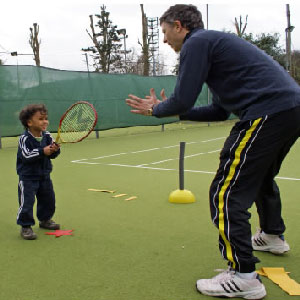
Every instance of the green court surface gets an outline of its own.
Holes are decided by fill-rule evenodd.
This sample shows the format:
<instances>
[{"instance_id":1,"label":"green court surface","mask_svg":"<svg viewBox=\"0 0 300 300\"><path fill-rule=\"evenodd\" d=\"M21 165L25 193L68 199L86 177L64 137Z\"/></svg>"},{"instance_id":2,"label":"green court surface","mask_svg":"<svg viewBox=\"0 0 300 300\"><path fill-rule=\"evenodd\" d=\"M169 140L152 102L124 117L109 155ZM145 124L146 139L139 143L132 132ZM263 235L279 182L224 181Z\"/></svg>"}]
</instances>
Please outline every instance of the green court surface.
<instances>
[{"instance_id":1,"label":"green court surface","mask_svg":"<svg viewBox=\"0 0 300 300\"><path fill-rule=\"evenodd\" d=\"M57 201L57 209L54 219L61 224L64 230L74 229L73 236L64 236L57 238L43 234L48 231L39 229L37 225L32 229L39 235L36 241L26 241L21 239L16 221L18 207L17 194L18 178L15 171L17 138L2 138L3 147L0 151L0 194L1 204L0 217L1 221L0 232L0 299L18 300L191 300L214 299L195 292L195 283L197 279L215 276L214 269L226 268L226 262L222 260L218 248L218 232L211 222L209 209L208 190L218 165L219 152L233 124L233 121L217 124L197 124L187 123L166 125L163 133L160 126L117 129L101 132L98 140L94 135L81 143L62 145L61 155L53 162L54 168L52 175ZM262 262L256 267L283 267L295 281L300 282L300 207L299 203L300 181L300 141L298 140L284 162L277 182L280 188L283 205L283 214L287 228L286 238L292 248L288 254L277 256L266 253L255 253ZM197 196L194 204L172 204L167 201L169 193L178 188L178 162L180 141L186 142L185 163L185 188L190 190ZM268 293L267 300L296 299L283 291L267 278L262 278ZM256 210L253 206L251 221L254 234L258 225ZM114 190L114 194L89 191L87 189L101 189ZM138 197L128 202L124 199L134 196ZM122 197L112 198L117 194L127 194Z\"/></svg>"}]
</instances>

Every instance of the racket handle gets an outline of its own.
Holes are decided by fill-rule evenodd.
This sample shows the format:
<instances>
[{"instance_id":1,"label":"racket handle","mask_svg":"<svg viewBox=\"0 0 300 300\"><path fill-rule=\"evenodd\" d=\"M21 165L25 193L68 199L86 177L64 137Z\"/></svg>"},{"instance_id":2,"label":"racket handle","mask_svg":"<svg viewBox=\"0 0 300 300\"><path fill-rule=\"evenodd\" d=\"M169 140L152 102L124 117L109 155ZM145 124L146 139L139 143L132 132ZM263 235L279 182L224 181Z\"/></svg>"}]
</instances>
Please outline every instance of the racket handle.
<instances>
[{"instance_id":1,"label":"racket handle","mask_svg":"<svg viewBox=\"0 0 300 300\"><path fill-rule=\"evenodd\" d=\"M179 186L180 190L184 190L184 163L185 145L187 143L183 142L180 142L180 147L179 164Z\"/></svg>"}]
</instances>

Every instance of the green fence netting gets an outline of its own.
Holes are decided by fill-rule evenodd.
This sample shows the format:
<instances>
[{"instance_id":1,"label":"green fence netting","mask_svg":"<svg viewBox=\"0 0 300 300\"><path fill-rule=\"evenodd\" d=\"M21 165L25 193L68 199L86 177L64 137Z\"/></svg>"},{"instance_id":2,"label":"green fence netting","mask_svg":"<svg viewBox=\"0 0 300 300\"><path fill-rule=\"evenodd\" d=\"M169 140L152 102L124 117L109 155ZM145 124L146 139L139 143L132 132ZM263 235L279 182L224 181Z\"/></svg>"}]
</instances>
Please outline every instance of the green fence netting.
<instances>
[{"instance_id":1,"label":"green fence netting","mask_svg":"<svg viewBox=\"0 0 300 300\"><path fill-rule=\"evenodd\" d=\"M68 107L77 101L84 100L93 104L98 113L98 122L96 126L96 130L144 125L159 125L178 121L178 118L162 118L160 119L133 114L130 111L130 107L126 105L125 100L130 93L143 97L149 94L150 88L154 87L158 96L160 91L164 87L167 96L171 94L174 88L176 80L176 76L166 76L148 77L129 74L105 74L93 72L65 71L33 66L0 66L0 137L16 136L22 133L23 129L18 117L20 111L25 105L33 103L44 103L48 109L50 123L48 130L52 132L57 131L58 124L61 116ZM196 105L206 105L208 101L207 88L205 85L198 99Z\"/></svg>"}]
</instances>

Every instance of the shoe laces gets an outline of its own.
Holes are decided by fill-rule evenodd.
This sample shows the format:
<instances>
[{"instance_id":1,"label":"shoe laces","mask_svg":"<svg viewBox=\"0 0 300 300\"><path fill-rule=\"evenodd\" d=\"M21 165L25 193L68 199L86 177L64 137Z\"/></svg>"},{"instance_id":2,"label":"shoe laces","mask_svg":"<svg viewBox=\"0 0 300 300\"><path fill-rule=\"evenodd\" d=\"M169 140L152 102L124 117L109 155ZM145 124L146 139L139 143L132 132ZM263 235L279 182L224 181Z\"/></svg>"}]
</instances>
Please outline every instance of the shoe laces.
<instances>
[{"instance_id":1,"label":"shoe laces","mask_svg":"<svg viewBox=\"0 0 300 300\"><path fill-rule=\"evenodd\" d=\"M221 283L230 280L234 276L235 272L231 267L226 268L228 269L216 269L213 271L218 272L220 273L218 274L212 278L213 281L217 283Z\"/></svg>"},{"instance_id":2,"label":"shoe laces","mask_svg":"<svg viewBox=\"0 0 300 300\"><path fill-rule=\"evenodd\" d=\"M262 234L262 230L259 228L257 228L257 230L253 237L255 238L253 239L255 239L259 238Z\"/></svg>"},{"instance_id":3,"label":"shoe laces","mask_svg":"<svg viewBox=\"0 0 300 300\"><path fill-rule=\"evenodd\" d=\"M29 234L33 232L32 228L28 227L24 227L23 229L23 233L25 234Z\"/></svg>"}]
</instances>

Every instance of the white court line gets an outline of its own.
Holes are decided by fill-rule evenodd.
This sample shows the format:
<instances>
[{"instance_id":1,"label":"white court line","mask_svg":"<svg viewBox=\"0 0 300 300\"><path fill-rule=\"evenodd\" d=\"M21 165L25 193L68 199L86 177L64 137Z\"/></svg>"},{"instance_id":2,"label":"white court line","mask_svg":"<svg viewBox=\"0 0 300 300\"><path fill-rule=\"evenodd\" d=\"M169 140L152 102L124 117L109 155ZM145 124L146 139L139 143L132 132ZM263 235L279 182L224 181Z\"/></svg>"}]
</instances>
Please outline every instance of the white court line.
<instances>
[{"instance_id":1,"label":"white court line","mask_svg":"<svg viewBox=\"0 0 300 300\"><path fill-rule=\"evenodd\" d=\"M76 163L80 163L82 161L89 160L87 159L82 159L78 160L75 160L70 162ZM93 158L92 157L92 159L93 159Z\"/></svg>"},{"instance_id":2,"label":"white court line","mask_svg":"<svg viewBox=\"0 0 300 300\"><path fill-rule=\"evenodd\" d=\"M121 153L109 155L99 157L93 158L90 159L99 159L112 157L119 156L127 154L128 153L123 152L125 153Z\"/></svg>"},{"instance_id":3,"label":"white court line","mask_svg":"<svg viewBox=\"0 0 300 300\"><path fill-rule=\"evenodd\" d=\"M204 143L218 140L227 138L225 137L219 137L221 138L216 138L207 140L205 141L201 141Z\"/></svg>"},{"instance_id":4,"label":"white court line","mask_svg":"<svg viewBox=\"0 0 300 300\"><path fill-rule=\"evenodd\" d=\"M149 165L154 165L165 162L174 160L178 160L180 158L172 158L146 164L137 165L115 164L111 164L92 162L88 162L89 159L83 157L83 159L71 161L71 162L76 163L86 164L93 165L103 165L114 166L134 168L138 168L155 170L166 171L178 171L177 169L159 168L153 167L149 167ZM113 157L129 154L134 154L138 153L154 151L162 149L167 149L172 148L179 147L179 144L176 145L166 146L159 148L154 148L136 151L130 152L125 152L114 154L102 156L94 158L89 158L94 160ZM203 153L199 153L185 156L185 158L193 157L201 155L215 153L221 151L220 149ZM196 170L184 170L184 172L198 173L209 174L215 174L215 172ZM186 144L204 143L218 140L226 138L224 137L217 138L206 140L198 142L187 142ZM276 179L285 180L296 181L300 181L300 178L280 177L275 177Z\"/></svg>"},{"instance_id":5,"label":"white court line","mask_svg":"<svg viewBox=\"0 0 300 300\"><path fill-rule=\"evenodd\" d=\"M155 162L145 164L137 165L141 167L143 166L152 165L153 165L162 163L175 160L179 160L179 158L169 158L171 159L167 159ZM212 151L209 152L199 153L197 153L192 155L184 156L184 158L188 158L197 156L201 155L215 153L215 152L219 152L222 150L220 149Z\"/></svg>"},{"instance_id":6,"label":"white court line","mask_svg":"<svg viewBox=\"0 0 300 300\"><path fill-rule=\"evenodd\" d=\"M172 148L179 147L179 144L176 145L166 146L160 148L160 147L153 148L149 149L139 150L140 151L125 152L114 154L108 155L92 158L93 160L106 158L118 156L129 154L134 154L153 151L164 149L167 149ZM221 139L225 139L225 137L221 137L213 139L197 142L187 142L186 145L199 143L204 143ZM78 161L87 160L89 159L80 159ZM77 161L73 161L73 162L77 162Z\"/></svg>"},{"instance_id":7,"label":"white court line","mask_svg":"<svg viewBox=\"0 0 300 300\"><path fill-rule=\"evenodd\" d=\"M185 156L185 158L188 158L197 156L201 155L214 153L219 152L223 149L218 149L216 150L215 150L203 153L198 153L191 155Z\"/></svg>"},{"instance_id":8,"label":"white court line","mask_svg":"<svg viewBox=\"0 0 300 300\"><path fill-rule=\"evenodd\" d=\"M201 143L204 143L218 140L227 138L225 137L222 137L218 138L207 140L202 141L198 142L186 142L187 146L189 144ZM172 148L179 147L179 144L175 145L162 147L163 149L167 149Z\"/></svg>"},{"instance_id":9,"label":"white court line","mask_svg":"<svg viewBox=\"0 0 300 300\"><path fill-rule=\"evenodd\" d=\"M137 167L141 167L149 165L153 165L163 163L168 161L172 161L177 159L171 158L169 159L167 159L159 161L146 164L137 165L139 166Z\"/></svg>"},{"instance_id":10,"label":"white court line","mask_svg":"<svg viewBox=\"0 0 300 300\"><path fill-rule=\"evenodd\" d=\"M275 177L276 179L289 180L296 181L300 181L300 178L296 178L284 177Z\"/></svg>"},{"instance_id":11,"label":"white court line","mask_svg":"<svg viewBox=\"0 0 300 300\"><path fill-rule=\"evenodd\" d=\"M121 164L108 164L106 165L115 166L123 167L136 168L149 169L153 170L170 171L177 171L177 169L165 168L158 168L143 166L137 166ZM211 174L215 174L215 172L204 171L196 170L184 170L184 172L200 173Z\"/></svg>"},{"instance_id":12,"label":"white court line","mask_svg":"<svg viewBox=\"0 0 300 300\"><path fill-rule=\"evenodd\" d=\"M136 165L116 164L111 164L99 163L95 163L83 162L79 160L75 161L73 161L71 162L84 164L99 165L115 166L120 167L136 168L147 169L164 171L178 171L177 169L165 168L160 168L150 167L142 165ZM185 172L192 173L212 174L216 174L216 172L207 171L197 170L191 170L187 169L183 171ZM300 181L300 178L283 177L277 176L279 177L275 177L275 179L285 180L294 181Z\"/></svg>"},{"instance_id":13,"label":"white court line","mask_svg":"<svg viewBox=\"0 0 300 300\"><path fill-rule=\"evenodd\" d=\"M140 153L152 151L162 149L160 148L151 148L153 149L139 150L141 151L130 152L128 153L133 154Z\"/></svg>"}]
</instances>

